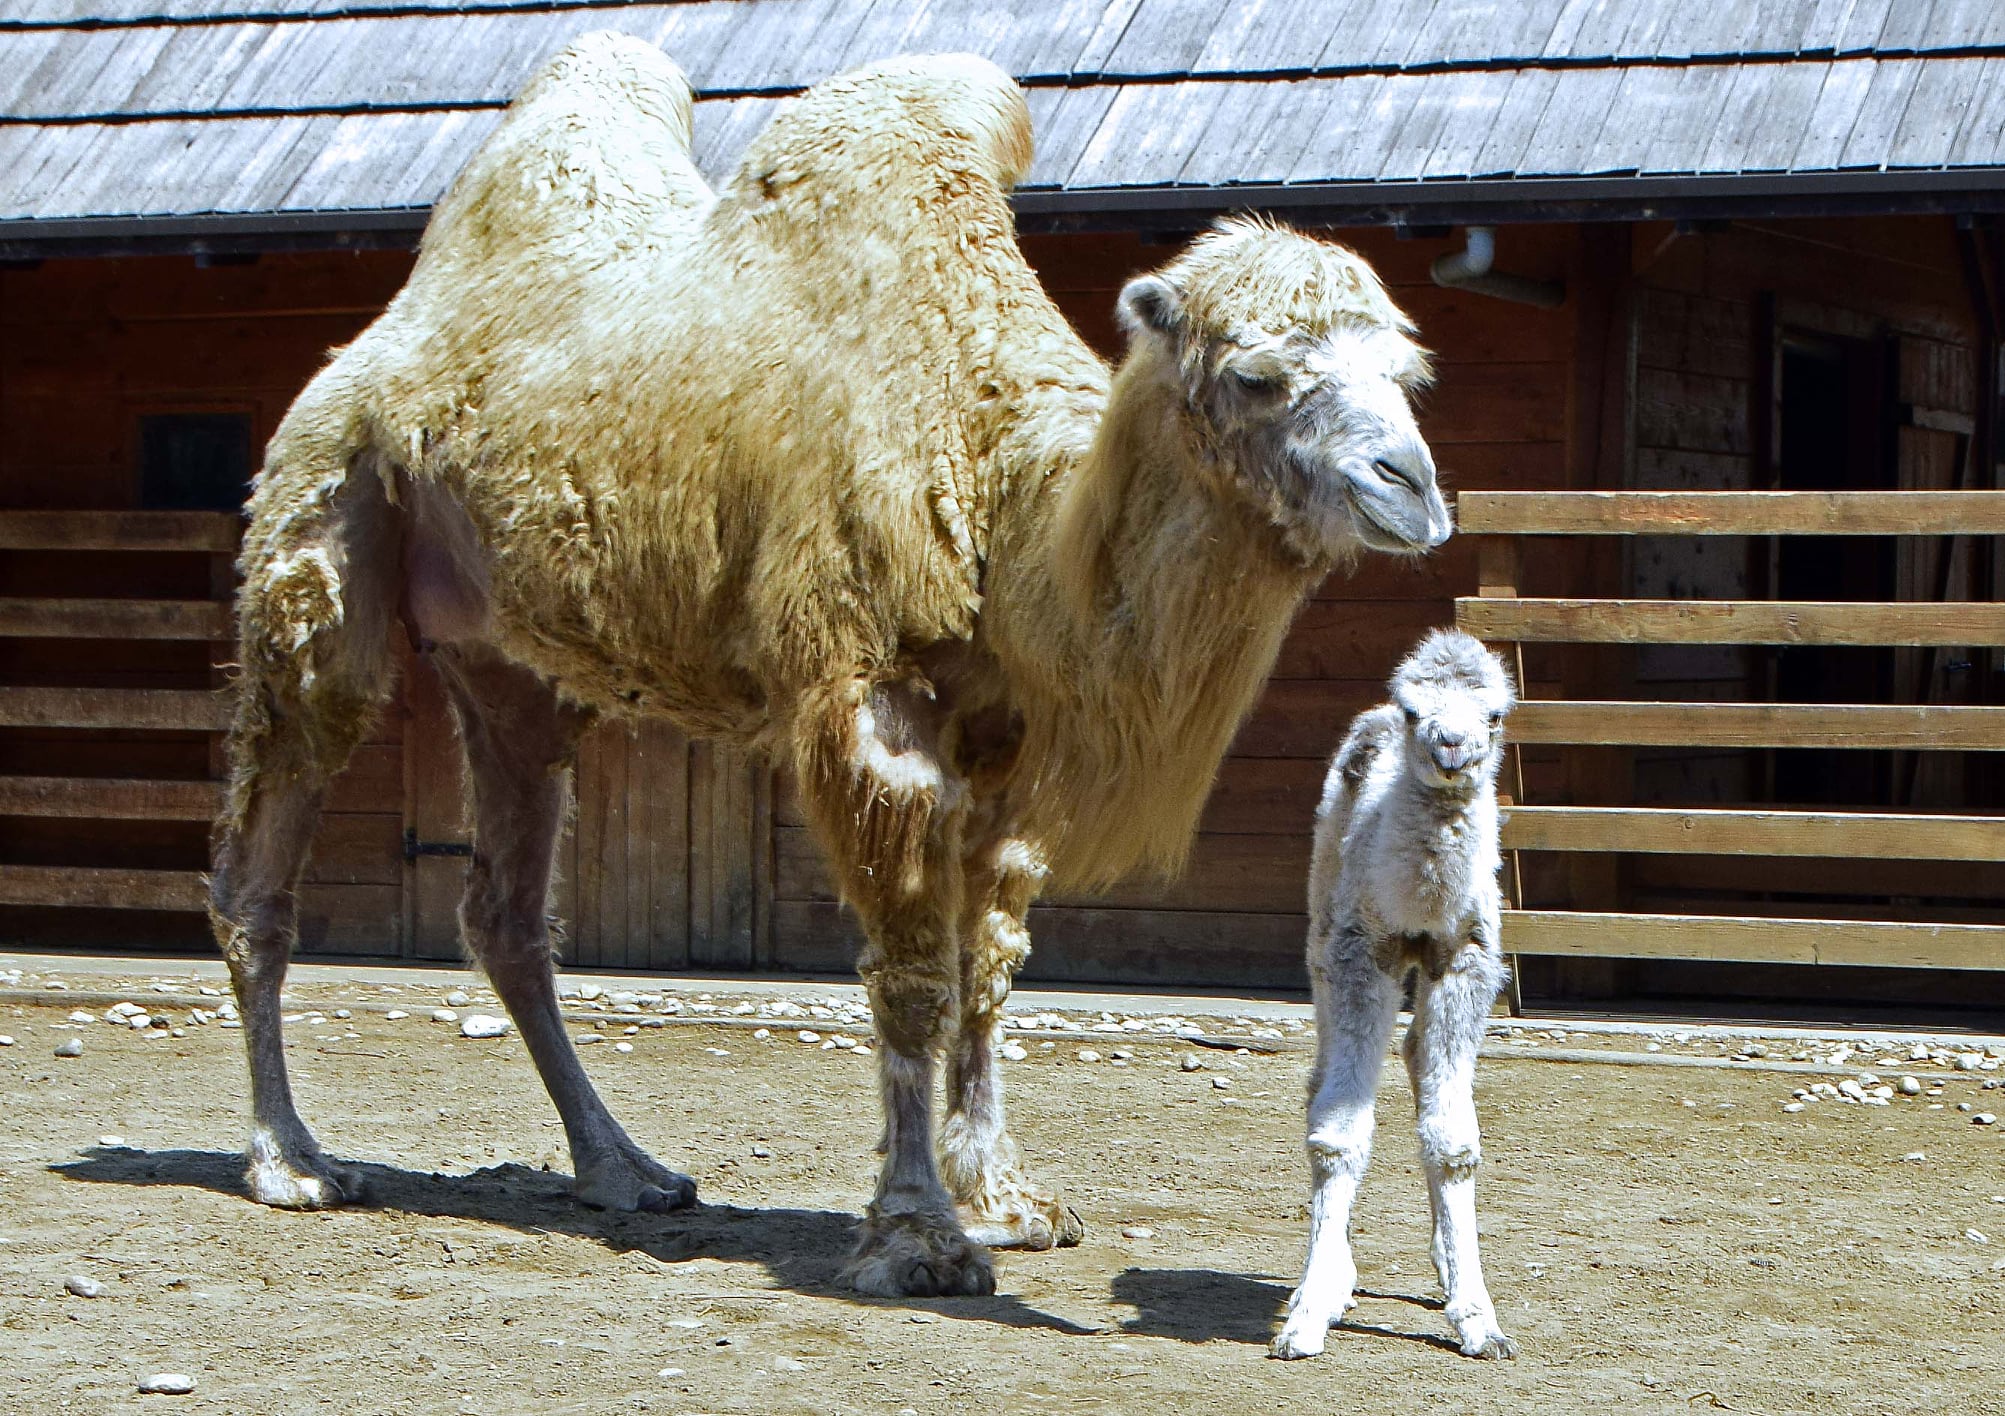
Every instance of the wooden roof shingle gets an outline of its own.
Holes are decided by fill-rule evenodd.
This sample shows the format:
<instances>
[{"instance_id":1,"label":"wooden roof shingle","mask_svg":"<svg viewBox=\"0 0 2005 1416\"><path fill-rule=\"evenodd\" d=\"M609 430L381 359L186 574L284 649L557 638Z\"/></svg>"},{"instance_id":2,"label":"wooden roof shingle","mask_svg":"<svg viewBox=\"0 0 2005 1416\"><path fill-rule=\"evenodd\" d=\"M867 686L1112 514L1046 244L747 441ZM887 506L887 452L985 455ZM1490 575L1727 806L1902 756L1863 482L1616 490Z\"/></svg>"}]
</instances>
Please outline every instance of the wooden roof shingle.
<instances>
[{"instance_id":1,"label":"wooden roof shingle","mask_svg":"<svg viewBox=\"0 0 2005 1416\"><path fill-rule=\"evenodd\" d=\"M827 75L897 53L959 49L988 55L1028 86L1040 142L1023 209L1089 211L1101 206L1226 204L1256 188L1262 200L1412 205L1566 189L1581 201L1658 199L1726 181L1747 192L1870 190L1941 202L2005 199L2005 0L1714 0L1698 7L1616 0L1063 0L1028 9L979 0L0 0L0 243L56 223L270 216L338 222L344 213L424 212L535 66L579 33L612 27L663 46L697 85L699 161L719 173L784 97Z\"/></svg>"}]
</instances>

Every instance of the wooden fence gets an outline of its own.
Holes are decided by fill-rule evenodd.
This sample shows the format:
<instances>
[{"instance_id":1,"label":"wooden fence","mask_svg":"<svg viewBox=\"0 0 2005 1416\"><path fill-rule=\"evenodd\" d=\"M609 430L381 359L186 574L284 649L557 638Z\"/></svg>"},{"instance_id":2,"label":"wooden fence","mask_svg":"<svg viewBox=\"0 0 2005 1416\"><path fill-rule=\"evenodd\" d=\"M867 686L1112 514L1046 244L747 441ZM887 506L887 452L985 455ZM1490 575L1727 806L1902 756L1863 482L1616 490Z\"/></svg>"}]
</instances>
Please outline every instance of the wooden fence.
<instances>
[{"instance_id":1,"label":"wooden fence","mask_svg":"<svg viewBox=\"0 0 2005 1416\"><path fill-rule=\"evenodd\" d=\"M1882 603L1528 598L1519 593L1527 536L1993 536L2005 534L2005 492L1468 492L1459 499L1461 530L1480 536L1478 595L1457 600L1457 624L1492 644L1730 644L1903 647L2005 645L2005 606L1983 603ZM1502 839L1507 851L1669 854L1979 862L2005 861L2005 817L1852 811L1518 804L1510 807ZM2005 925L1871 919L1810 919L1516 908L1505 916L1505 947L1520 954L2005 970ZM2005 707L1965 705L1534 700L1523 703L1512 718L1511 735L1521 745L1878 749L1941 751L2005 751Z\"/></svg>"}]
</instances>

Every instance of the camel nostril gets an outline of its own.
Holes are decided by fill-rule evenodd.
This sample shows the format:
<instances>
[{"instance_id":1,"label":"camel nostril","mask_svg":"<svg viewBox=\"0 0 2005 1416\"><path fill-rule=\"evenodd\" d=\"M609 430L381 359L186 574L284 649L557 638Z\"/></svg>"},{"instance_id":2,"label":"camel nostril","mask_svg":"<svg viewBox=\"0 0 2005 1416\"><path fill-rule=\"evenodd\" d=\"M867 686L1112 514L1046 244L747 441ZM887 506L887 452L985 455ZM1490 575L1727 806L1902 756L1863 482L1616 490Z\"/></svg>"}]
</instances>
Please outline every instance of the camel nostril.
<instances>
[{"instance_id":1,"label":"camel nostril","mask_svg":"<svg viewBox=\"0 0 2005 1416\"><path fill-rule=\"evenodd\" d=\"M1421 492L1421 484L1417 476L1412 472L1384 459L1374 459L1373 467L1383 479L1397 484L1417 494Z\"/></svg>"}]
</instances>

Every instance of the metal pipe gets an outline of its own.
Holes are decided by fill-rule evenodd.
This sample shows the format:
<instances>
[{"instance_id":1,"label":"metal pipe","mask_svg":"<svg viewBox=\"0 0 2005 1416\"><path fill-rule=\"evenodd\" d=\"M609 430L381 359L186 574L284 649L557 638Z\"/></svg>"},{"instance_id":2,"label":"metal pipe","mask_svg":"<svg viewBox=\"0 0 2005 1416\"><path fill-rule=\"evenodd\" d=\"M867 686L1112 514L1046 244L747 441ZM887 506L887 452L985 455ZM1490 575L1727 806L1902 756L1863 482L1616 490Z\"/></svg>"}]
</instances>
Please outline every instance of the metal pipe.
<instances>
[{"instance_id":1,"label":"metal pipe","mask_svg":"<svg viewBox=\"0 0 2005 1416\"><path fill-rule=\"evenodd\" d=\"M1464 289L1496 298L1553 309L1564 303L1566 293L1564 283L1536 279L1492 270L1495 251L1494 227L1472 225L1465 228L1465 247L1461 250L1438 257L1432 264L1431 275L1435 284L1452 289Z\"/></svg>"}]
</instances>

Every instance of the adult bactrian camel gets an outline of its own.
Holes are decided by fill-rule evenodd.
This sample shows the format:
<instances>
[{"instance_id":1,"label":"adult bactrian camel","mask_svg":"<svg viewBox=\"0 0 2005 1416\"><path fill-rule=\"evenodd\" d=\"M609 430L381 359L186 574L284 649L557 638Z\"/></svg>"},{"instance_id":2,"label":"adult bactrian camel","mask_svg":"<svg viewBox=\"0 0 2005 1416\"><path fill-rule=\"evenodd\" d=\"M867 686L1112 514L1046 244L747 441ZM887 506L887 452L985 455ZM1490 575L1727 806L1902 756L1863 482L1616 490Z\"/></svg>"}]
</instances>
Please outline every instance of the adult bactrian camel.
<instances>
[{"instance_id":1,"label":"adult bactrian camel","mask_svg":"<svg viewBox=\"0 0 2005 1416\"><path fill-rule=\"evenodd\" d=\"M1019 1170L992 1061L999 1010L1028 947L1024 916L1047 873L1076 884L1179 861L1218 764L1306 590L1357 547L1414 553L1446 538L1450 523L1406 398L1426 370L1407 323L1362 261L1340 248L1252 222L1226 224L1119 296L1131 351L1114 375L1073 333L1021 257L1006 196L1031 154L1023 96L999 69L970 57L900 60L816 86L771 123L714 202L689 162L690 93L674 66L638 40L593 35L541 70L436 210L408 286L301 394L267 450L244 548L231 788L213 859L213 917L245 1019L255 1114L248 1179L260 1201L318 1207L354 1196L354 1176L326 1158L295 1110L284 1069L278 998L294 928L293 895L323 792L390 689L392 629L401 621L447 683L469 758L476 842L460 916L467 944L510 1011L563 1119L583 1199L609 1208L677 1208L695 1189L628 1139L586 1079L557 1010L544 908L569 763L594 714L662 714L692 733L762 750L792 767L817 836L870 940L860 963L879 1031L887 1156L848 1276L870 1294L989 1292L988 1244L1076 1243L1079 1220ZM948 1113L935 1159L933 1066L947 1052Z\"/></svg>"}]
</instances>

